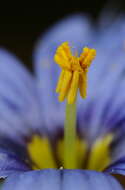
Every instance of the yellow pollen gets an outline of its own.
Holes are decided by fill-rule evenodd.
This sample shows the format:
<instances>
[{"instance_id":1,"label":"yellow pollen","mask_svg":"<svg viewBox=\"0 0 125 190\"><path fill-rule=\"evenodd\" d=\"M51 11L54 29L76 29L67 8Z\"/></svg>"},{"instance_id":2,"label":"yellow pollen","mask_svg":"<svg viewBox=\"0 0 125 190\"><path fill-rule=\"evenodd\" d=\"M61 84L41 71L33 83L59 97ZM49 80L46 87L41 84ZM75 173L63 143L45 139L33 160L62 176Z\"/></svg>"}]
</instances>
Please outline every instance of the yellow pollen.
<instances>
[{"instance_id":1,"label":"yellow pollen","mask_svg":"<svg viewBox=\"0 0 125 190\"><path fill-rule=\"evenodd\" d=\"M87 47L83 48L83 52L81 53L80 57L74 56L72 54L71 49L68 43L69 42L64 42L58 47L56 53L54 57L55 62L61 67L62 71L59 78L56 90L57 93L59 93L59 101L61 102L65 100L65 98L67 98L68 104L72 104L75 102L77 95L77 93L78 89L79 89L81 97L84 98L86 98L87 83L87 75L88 69L96 55L96 51L95 49L91 49Z\"/></svg>"}]
</instances>

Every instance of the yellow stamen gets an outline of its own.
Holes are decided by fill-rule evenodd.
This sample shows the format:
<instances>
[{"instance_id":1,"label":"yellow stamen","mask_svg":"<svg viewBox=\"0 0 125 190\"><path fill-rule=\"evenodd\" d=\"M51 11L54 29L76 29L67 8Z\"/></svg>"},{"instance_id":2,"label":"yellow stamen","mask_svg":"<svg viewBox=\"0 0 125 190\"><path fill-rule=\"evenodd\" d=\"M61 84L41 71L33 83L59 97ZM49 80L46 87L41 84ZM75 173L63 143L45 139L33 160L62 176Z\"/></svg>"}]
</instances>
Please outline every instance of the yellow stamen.
<instances>
[{"instance_id":1,"label":"yellow stamen","mask_svg":"<svg viewBox=\"0 0 125 190\"><path fill-rule=\"evenodd\" d=\"M79 77L79 88L80 94L82 98L86 98L87 94L87 74L88 70L86 68L83 72L85 73L81 73Z\"/></svg>"},{"instance_id":2,"label":"yellow stamen","mask_svg":"<svg viewBox=\"0 0 125 190\"><path fill-rule=\"evenodd\" d=\"M65 74L65 70L62 70L61 74L60 75L56 89L56 91L58 94L61 90L63 81Z\"/></svg>"},{"instance_id":3,"label":"yellow stamen","mask_svg":"<svg viewBox=\"0 0 125 190\"><path fill-rule=\"evenodd\" d=\"M112 141L113 137L113 135L111 134L108 135L100 139L96 140L91 149L91 152L89 158L87 169L99 171L101 171L107 167L111 160L110 157L110 145Z\"/></svg>"},{"instance_id":4,"label":"yellow stamen","mask_svg":"<svg viewBox=\"0 0 125 190\"><path fill-rule=\"evenodd\" d=\"M60 102L64 101L64 100L67 95L68 91L70 87L70 83L72 76L71 72L67 70L64 71L63 82L62 82L60 87L59 90L60 88L59 100Z\"/></svg>"},{"instance_id":5,"label":"yellow stamen","mask_svg":"<svg viewBox=\"0 0 125 190\"><path fill-rule=\"evenodd\" d=\"M82 53L81 53L80 57L74 56L72 55L70 47L68 43L69 42L64 42L64 43L60 45L57 49L54 59L57 64L62 68L62 71L57 85L56 92L59 93L59 101L64 101L64 100L67 96L68 104L73 104L75 101L77 94L78 89L80 90L80 94L82 98L85 98L86 96L87 82L87 78L88 66L89 68L91 64L96 55L96 50L92 49L90 49L87 47L84 48Z\"/></svg>"},{"instance_id":6,"label":"yellow stamen","mask_svg":"<svg viewBox=\"0 0 125 190\"><path fill-rule=\"evenodd\" d=\"M69 104L73 104L76 99L78 87L79 79L79 72L78 71L74 71L72 79L72 81L69 91L67 99Z\"/></svg>"},{"instance_id":7,"label":"yellow stamen","mask_svg":"<svg viewBox=\"0 0 125 190\"><path fill-rule=\"evenodd\" d=\"M41 136L35 135L32 139L30 143L28 143L27 149L32 162L33 162L33 164L32 168L34 169L38 169L53 168L57 168L57 166L54 159L52 152L51 146L48 139L44 137L44 138L39 137Z\"/></svg>"}]
</instances>

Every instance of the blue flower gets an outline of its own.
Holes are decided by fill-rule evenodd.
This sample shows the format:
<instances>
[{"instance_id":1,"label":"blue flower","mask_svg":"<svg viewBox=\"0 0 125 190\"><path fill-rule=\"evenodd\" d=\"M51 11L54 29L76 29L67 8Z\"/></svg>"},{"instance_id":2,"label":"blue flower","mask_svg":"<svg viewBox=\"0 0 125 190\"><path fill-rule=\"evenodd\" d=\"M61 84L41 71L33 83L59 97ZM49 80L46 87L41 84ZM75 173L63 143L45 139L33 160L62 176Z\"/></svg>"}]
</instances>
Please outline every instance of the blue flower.
<instances>
[{"instance_id":1,"label":"blue flower","mask_svg":"<svg viewBox=\"0 0 125 190\"><path fill-rule=\"evenodd\" d=\"M2 190L23 190L28 188L33 189L38 189L48 190L53 189L57 190L64 189L75 189L103 189L123 189L118 181L109 174L120 174L125 175L125 126L125 116L124 107L125 99L124 95L125 89L124 78L125 70L125 43L124 39L125 27L125 19L123 15L111 23L106 23L106 18L103 18L96 29L92 26L87 18L82 15L73 15L59 22L53 27L39 40L34 52L33 57L35 72L35 78L24 68L22 63L15 57L5 50L0 49L0 178L7 178L3 186ZM59 103L55 91L57 81L59 74L58 66L53 63L53 57L57 47L64 41L69 41L73 46L79 50L82 46L87 45L94 47L97 51L97 57L90 69L88 80L88 95L87 99L83 101L79 98L78 105L77 134L77 154L78 158L77 163L78 168L74 169L63 169L63 134L64 112L64 103Z\"/></svg>"}]
</instances>

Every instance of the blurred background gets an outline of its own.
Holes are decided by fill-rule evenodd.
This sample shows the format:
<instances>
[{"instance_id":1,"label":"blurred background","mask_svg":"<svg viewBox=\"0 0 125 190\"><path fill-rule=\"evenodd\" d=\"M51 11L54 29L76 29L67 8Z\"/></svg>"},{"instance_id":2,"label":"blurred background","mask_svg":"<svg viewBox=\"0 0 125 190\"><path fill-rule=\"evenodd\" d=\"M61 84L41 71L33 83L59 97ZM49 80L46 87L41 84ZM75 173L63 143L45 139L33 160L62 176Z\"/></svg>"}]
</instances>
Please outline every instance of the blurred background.
<instances>
[{"instance_id":1,"label":"blurred background","mask_svg":"<svg viewBox=\"0 0 125 190\"><path fill-rule=\"evenodd\" d=\"M81 0L71 1L53 1L55 0L47 1L43 0L40 2L34 1L29 3L29 2L23 4L22 1L17 2L12 5L12 1L6 2L4 6L1 6L0 13L0 46L5 48L14 53L23 60L24 64L30 69L32 70L32 66L31 62L33 57L31 57L34 45L38 37L43 34L46 29L54 23L65 16L71 13L82 12L91 15L93 22L97 20L102 10L107 8L111 10L115 10L117 13L125 11L125 0L96 0L90 1L86 0L80 1Z\"/></svg>"}]
</instances>

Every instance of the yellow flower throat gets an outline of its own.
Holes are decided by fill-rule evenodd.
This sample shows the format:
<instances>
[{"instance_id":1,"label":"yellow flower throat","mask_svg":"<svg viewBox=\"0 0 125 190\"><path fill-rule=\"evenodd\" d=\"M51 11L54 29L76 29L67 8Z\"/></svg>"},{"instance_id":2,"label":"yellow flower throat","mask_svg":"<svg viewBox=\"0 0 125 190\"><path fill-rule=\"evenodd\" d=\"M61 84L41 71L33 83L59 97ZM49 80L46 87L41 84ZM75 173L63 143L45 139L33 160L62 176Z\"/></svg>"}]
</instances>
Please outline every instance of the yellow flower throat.
<instances>
[{"instance_id":1,"label":"yellow flower throat","mask_svg":"<svg viewBox=\"0 0 125 190\"><path fill-rule=\"evenodd\" d=\"M106 136L95 141L92 146L90 150L87 142L81 139L77 138L75 143L77 156L76 168L68 168L71 169L87 169L92 170L101 171L107 167L110 163L111 162L110 153L110 145L113 139L113 136L114 135L110 134ZM64 168L64 140L59 140L55 148L53 149L51 145L51 144L47 138L43 138L37 135L34 135L31 140L28 144L27 148L29 155L30 158L32 162L32 169L37 169L56 168ZM69 158L70 161L73 158ZM88 151L89 149L89 153L88 155Z\"/></svg>"},{"instance_id":2,"label":"yellow flower throat","mask_svg":"<svg viewBox=\"0 0 125 190\"><path fill-rule=\"evenodd\" d=\"M79 89L81 97L84 98L86 98L87 80L87 73L93 59L95 58L96 54L96 50L94 49L90 49L87 47L83 48L83 52L81 53L80 57L73 56L70 48L68 42L64 42L63 44L59 46L56 52L54 59L57 64L62 68L62 71L60 75L56 90L57 93L59 93L59 101L62 102L67 96L67 100L69 104L73 104L75 102L77 94L78 89Z\"/></svg>"}]
</instances>

